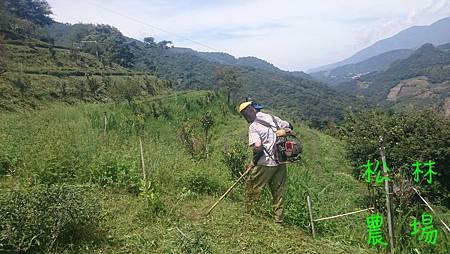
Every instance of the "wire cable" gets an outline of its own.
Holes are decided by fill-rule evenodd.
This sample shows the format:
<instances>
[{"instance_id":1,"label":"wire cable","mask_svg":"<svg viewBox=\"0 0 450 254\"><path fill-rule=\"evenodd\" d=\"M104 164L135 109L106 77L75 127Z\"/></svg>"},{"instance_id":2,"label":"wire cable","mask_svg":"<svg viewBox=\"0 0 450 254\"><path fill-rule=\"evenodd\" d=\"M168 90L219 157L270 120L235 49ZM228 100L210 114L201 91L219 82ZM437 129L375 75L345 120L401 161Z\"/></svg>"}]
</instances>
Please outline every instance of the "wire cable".
<instances>
[{"instance_id":1,"label":"wire cable","mask_svg":"<svg viewBox=\"0 0 450 254\"><path fill-rule=\"evenodd\" d=\"M217 49L200 42L196 41L184 36L182 36L172 32L165 29L160 28L154 25L149 24L138 19L121 13L117 11L110 9L100 5L96 2L90 1L88 0L88 4L95 6L106 11L128 19L151 28L165 33L179 38L193 43L203 47L214 51L223 52L223 51Z\"/></svg>"}]
</instances>

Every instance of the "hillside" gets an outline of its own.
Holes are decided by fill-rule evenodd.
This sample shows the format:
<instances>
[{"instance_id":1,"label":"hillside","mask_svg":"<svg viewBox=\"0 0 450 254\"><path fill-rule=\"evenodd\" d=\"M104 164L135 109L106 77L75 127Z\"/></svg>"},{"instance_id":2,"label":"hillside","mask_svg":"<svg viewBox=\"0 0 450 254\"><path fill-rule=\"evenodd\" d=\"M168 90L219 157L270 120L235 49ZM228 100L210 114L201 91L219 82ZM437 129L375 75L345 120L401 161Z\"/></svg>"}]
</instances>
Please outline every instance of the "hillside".
<instances>
[{"instance_id":1,"label":"hillside","mask_svg":"<svg viewBox=\"0 0 450 254\"><path fill-rule=\"evenodd\" d=\"M124 92L135 93L134 97L149 96L165 92L171 85L169 81L160 79L150 73L133 71L122 67L116 64L110 64L106 65L101 62L93 55L63 48L58 48L42 42L32 41L11 41L1 44L6 52L5 65L0 76L0 109L13 111L36 108L56 102L66 102L71 104L77 102L106 102L125 97ZM134 86L127 85L134 82Z\"/></svg>"},{"instance_id":2,"label":"hillside","mask_svg":"<svg viewBox=\"0 0 450 254\"><path fill-rule=\"evenodd\" d=\"M363 76L351 82L345 83L337 87L342 91L365 98L376 103L385 103L394 104L398 106L411 104L421 106L426 106L435 105L440 107L444 107L446 98L450 97L450 88L449 84L450 80L450 54L448 50L445 50L445 46L441 47L436 47L431 44L425 44L406 59L395 63L390 68L383 72L370 74Z\"/></svg>"},{"instance_id":3,"label":"hillside","mask_svg":"<svg viewBox=\"0 0 450 254\"><path fill-rule=\"evenodd\" d=\"M101 233L94 242L87 241L75 244L69 250L63 245L56 247L74 253L82 250L86 253L139 252L159 253L169 251L180 253L202 251L208 253L229 253L238 251L268 253L278 250L307 253L315 253L318 247L325 253L366 253L364 235L364 215L358 215L351 218L324 222L317 225L319 239L313 240L307 230L308 221L305 198L308 193L313 196L315 216L319 217L360 208L359 201L365 194L364 187L351 177L351 168L343 158L342 144L333 138L302 126L296 125L298 132L304 141L305 153L301 163L289 166L289 178L286 220L288 224L284 229L272 224L268 213L270 208L268 193L264 193L259 216L244 215L242 184L207 218L200 216L232 182L231 173L223 161L224 146L230 147L234 144L245 147L247 125L233 110L229 111L224 100L208 92L193 92L182 94L174 94L140 102L139 106L144 114L142 133L147 174L161 210L151 212L145 198L137 188L141 177L137 134L133 129L133 116L127 105L100 105L88 104L76 106L56 105L48 109L31 114L0 114L0 152L0 165L9 165L4 176L0 176L1 194L16 189L25 191L46 183L81 184L97 197L102 207L103 218L100 222ZM209 110L215 122L211 132L211 153L208 159L192 156L179 135L181 129L186 128L186 119L193 123L197 122ZM201 130L198 124L192 124L192 137L201 137ZM103 130L103 113L108 117L107 133ZM20 187L31 178L29 187Z\"/></svg>"},{"instance_id":4,"label":"hillside","mask_svg":"<svg viewBox=\"0 0 450 254\"><path fill-rule=\"evenodd\" d=\"M387 70L391 65L397 61L408 58L414 51L407 49L399 49L380 54L370 58L361 62L346 65L335 68L331 70L323 71L312 73L310 75L317 80L324 82L333 87L337 86L341 83L354 79L360 76L365 75L372 72L381 72Z\"/></svg>"},{"instance_id":5,"label":"hillside","mask_svg":"<svg viewBox=\"0 0 450 254\"><path fill-rule=\"evenodd\" d=\"M4 1L0 2L0 166L0 253L342 253L384 253L387 249L370 245L367 219L369 215L386 214L383 186L366 182L362 164L369 160L380 160L378 136L384 136L393 187L395 253L448 253L450 241L437 219L450 220L449 185L445 168L450 162L450 120L431 110L400 113L391 111L351 109L339 125L330 123L325 133L307 126L308 121L338 120L347 105L361 106L353 96L345 97L301 72L285 72L262 60L253 57L237 58L225 53L205 53L170 46L171 42L145 38L144 42L125 37L119 30L107 25L73 25L53 23L47 1ZM236 179L250 160L251 152L248 146L248 125L236 110L236 102L228 98L231 93L236 100L250 95L265 105L264 110L291 122L303 146L302 160L289 165L286 185L284 225L272 222L270 192L266 187L252 214L245 213L245 185L241 182L208 217L205 212ZM448 79L448 45L437 47L425 45L404 61L394 64L385 72L366 75L361 78L379 78L380 83L366 83L366 89L385 84L391 77L401 77L399 89L390 90L388 97L395 101L408 97L411 91L402 87L426 87ZM432 204L437 213L433 224L440 234L435 245L426 243L411 234L410 221L429 211L411 190L416 186ZM416 161L435 160L438 173L433 186L414 184L404 169ZM316 238L311 236L306 196L312 198L312 216L316 219L366 209L348 216L315 222ZM380 235L387 240L387 227L385 222ZM435 93L449 88L445 82ZM11 12L1 11L6 5ZM413 80L403 80L413 74Z\"/></svg>"},{"instance_id":6,"label":"hillside","mask_svg":"<svg viewBox=\"0 0 450 254\"><path fill-rule=\"evenodd\" d=\"M389 38L378 41L372 45L356 53L352 56L339 62L324 66L309 70L308 73L330 70L342 66L349 64L357 63L386 52L398 49L410 49L414 50L426 43L431 43L435 45L445 44L450 42L450 33L447 32L450 30L450 17L439 20L432 24L427 26L416 26L408 28Z\"/></svg>"},{"instance_id":7,"label":"hillside","mask_svg":"<svg viewBox=\"0 0 450 254\"><path fill-rule=\"evenodd\" d=\"M317 123L325 121L341 119L346 108L357 103L354 98L344 96L322 84L314 81L306 74L281 71L267 62L254 58L236 58L224 53L204 53L182 48L170 47L166 41L156 43L152 37L143 42L128 38L112 27L101 25L96 26L79 24L71 25L55 23L48 28L50 36L54 39L56 45L70 47L74 37L78 41L97 41L97 45L83 45L83 50L92 54L98 53L101 57L138 71L150 71L165 79L172 80L175 89L185 90L194 89L224 89L217 84L221 76L217 74L222 70L227 70L233 72L237 78L240 88L232 93L236 100L242 100L248 97L255 98L262 103L284 108L289 108L292 114L299 118ZM106 54L112 50L113 54Z\"/></svg>"}]
</instances>

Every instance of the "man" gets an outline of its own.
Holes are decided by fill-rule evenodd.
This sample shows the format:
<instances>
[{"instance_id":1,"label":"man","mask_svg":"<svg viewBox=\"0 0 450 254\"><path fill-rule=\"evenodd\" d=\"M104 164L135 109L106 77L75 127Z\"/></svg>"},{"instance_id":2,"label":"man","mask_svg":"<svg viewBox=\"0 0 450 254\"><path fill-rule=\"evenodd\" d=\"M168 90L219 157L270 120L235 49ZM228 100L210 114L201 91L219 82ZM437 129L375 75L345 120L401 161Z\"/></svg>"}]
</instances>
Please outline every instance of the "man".
<instances>
[{"instance_id":1,"label":"man","mask_svg":"<svg viewBox=\"0 0 450 254\"><path fill-rule=\"evenodd\" d=\"M263 106L250 101L240 104L239 111L249 124L249 144L252 148L253 152L252 164L248 166L253 168L249 173L246 184L247 194L247 210L251 210L255 203L259 198L261 192L265 184L269 184L273 200L273 208L274 218L276 223L283 223L284 197L286 177L287 173L286 164L279 164L275 159L275 154L274 150L276 138L275 132L277 131L277 127L286 129L287 131L291 131L292 127L287 121L284 121L277 117L259 111ZM259 109L257 111L255 107Z\"/></svg>"}]
</instances>

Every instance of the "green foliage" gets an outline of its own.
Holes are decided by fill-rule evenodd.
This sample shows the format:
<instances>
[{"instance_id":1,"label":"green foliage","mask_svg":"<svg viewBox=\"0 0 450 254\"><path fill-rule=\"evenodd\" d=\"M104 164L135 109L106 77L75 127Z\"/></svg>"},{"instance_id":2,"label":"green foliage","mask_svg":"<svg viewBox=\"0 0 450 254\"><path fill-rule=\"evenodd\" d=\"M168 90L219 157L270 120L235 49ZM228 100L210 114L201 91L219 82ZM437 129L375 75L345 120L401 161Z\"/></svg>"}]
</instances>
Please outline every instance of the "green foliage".
<instances>
[{"instance_id":1,"label":"green foliage","mask_svg":"<svg viewBox=\"0 0 450 254\"><path fill-rule=\"evenodd\" d=\"M39 25L46 25L51 23L54 21L48 16L52 14L51 8L46 0L20 0L16 1L12 0L3 0L1 4L0 3L0 8L5 9L10 12L21 18L26 19L30 21Z\"/></svg>"},{"instance_id":2,"label":"green foliage","mask_svg":"<svg viewBox=\"0 0 450 254\"><path fill-rule=\"evenodd\" d=\"M127 190L132 193L137 193L140 185L140 176L138 167L134 157L126 153L121 153L107 152L94 159L94 160L91 164L89 177L90 181L104 187L109 186L115 186Z\"/></svg>"},{"instance_id":3,"label":"green foliage","mask_svg":"<svg viewBox=\"0 0 450 254\"><path fill-rule=\"evenodd\" d=\"M127 81L129 82L116 82L112 84L111 93L111 97L115 100L119 102L123 100L126 100L130 106L131 106L134 100L141 92L141 88L139 84L133 82Z\"/></svg>"},{"instance_id":4,"label":"green foliage","mask_svg":"<svg viewBox=\"0 0 450 254\"><path fill-rule=\"evenodd\" d=\"M312 80L308 75L282 71L259 59L248 58L236 60L233 56L231 62L227 61L217 60L217 53L202 53L188 49L167 47L168 42L164 41L156 43L153 38L148 38L143 42L125 37L116 28L102 25L76 25L54 24L49 27L49 32L56 45L71 47L73 42L78 42L82 40L97 40L99 47L99 55L107 62L112 62L139 71L150 71L167 80L169 86L179 90L214 89L220 90L226 94L228 103L231 103L231 99L242 100L246 97L256 98L260 102L282 110L288 109L291 115L302 119L333 120L342 119L344 109L348 106L361 105L355 98L348 98L322 84ZM92 54L95 52L82 49Z\"/></svg>"},{"instance_id":5,"label":"green foliage","mask_svg":"<svg viewBox=\"0 0 450 254\"><path fill-rule=\"evenodd\" d=\"M85 103L69 106L59 102L52 107L30 113L4 113L0 115L0 160L7 161L12 174L0 177L0 192L6 192L16 186L27 185L46 181L60 183L94 184L95 189L90 191L105 207L100 227L105 234L98 235L99 240L75 242L71 245L55 244L55 250L38 252L85 253L108 253L125 252L142 253L221 252L232 253L244 250L257 253L269 253L286 250L298 253L312 253L320 248L323 253L365 253L370 252L365 243L364 214L316 223L318 238L313 240L308 232L308 214L305 204L306 194L313 198L314 217L319 218L366 208L366 204L362 200L367 194L363 185L350 176L352 170L344 156L343 142L301 125L296 125L296 132L304 143L304 150L301 162L288 165L285 211L286 227L276 227L270 218L271 202L270 193L266 190L261 201L263 211L255 216L244 215L244 192L242 184L238 184L233 191L207 219L199 218L233 182L221 149L227 144L241 144L231 159L236 166L239 160L245 161L247 124L236 112L227 105L226 99L212 92L198 91L159 95L136 101L134 111L125 103ZM189 126L195 138L203 137L202 117L209 113L214 119L210 142L211 150L209 159L198 159L183 150L184 141L174 131ZM139 166L139 137L142 137L147 174L147 191L141 179L142 172ZM56 174L47 173L50 180L42 178L47 168ZM185 232L187 238L178 233L177 227ZM103 131L105 115L107 119L107 130Z\"/></svg>"},{"instance_id":6,"label":"green foliage","mask_svg":"<svg viewBox=\"0 0 450 254\"><path fill-rule=\"evenodd\" d=\"M100 219L101 208L97 200L84 188L75 186L63 185L61 186L35 186L17 190L15 189L4 192L0 194L0 244L0 251L5 252L35 253L50 249L55 246L66 246L95 236Z\"/></svg>"},{"instance_id":7,"label":"green foliage","mask_svg":"<svg viewBox=\"0 0 450 254\"><path fill-rule=\"evenodd\" d=\"M436 161L435 170L440 173L434 178L438 181L434 183L432 188L424 184L422 184L424 190L428 190L429 197L442 202L449 207L450 206L448 193L450 186L448 181L449 173L444 167L450 163L450 121L435 111L430 109L422 111L409 111L400 113L386 112L379 110L371 110L352 114L348 114L342 128L342 134L347 143L348 156L354 164L355 169L354 173L358 178L363 174L361 166L368 160L374 161L379 158L379 135L384 138L386 153L388 167L392 170L394 177L398 178L399 182L408 181L412 181L412 173L413 169L412 164L416 161L420 161L424 162L431 160Z\"/></svg>"},{"instance_id":8,"label":"green foliage","mask_svg":"<svg viewBox=\"0 0 450 254\"><path fill-rule=\"evenodd\" d=\"M160 213L164 209L164 205L161 198L161 194L159 189L153 182L149 180L145 181L141 179L139 187L139 195L143 197L146 201L147 203L147 207L146 212L152 215Z\"/></svg>"},{"instance_id":9,"label":"green foliage","mask_svg":"<svg viewBox=\"0 0 450 254\"><path fill-rule=\"evenodd\" d=\"M128 101L131 105L135 100L166 93L170 85L170 82L145 73L132 72L117 65L105 66L92 55L81 53L80 59L71 59L69 50L48 45L38 46L34 49L24 45L12 45L8 40L6 44L0 43L0 51L3 46L8 53L4 56L7 63L4 69L0 68L3 73L0 77L0 108L19 111L43 106L56 101L62 101L71 104L79 102L106 102L112 100L119 102ZM2 58L2 53L0 52L0 63Z\"/></svg>"},{"instance_id":10,"label":"green foliage","mask_svg":"<svg viewBox=\"0 0 450 254\"><path fill-rule=\"evenodd\" d=\"M177 134L184 147L186 152L193 158L203 158L205 154L205 147L206 143L205 142L206 140L200 137L197 126L196 125L197 123L188 122L182 126L177 130Z\"/></svg>"},{"instance_id":11,"label":"green foliage","mask_svg":"<svg viewBox=\"0 0 450 254\"><path fill-rule=\"evenodd\" d=\"M236 179L240 176L243 171L245 167L245 162L246 162L248 158L248 154L247 147L241 142L235 141L229 146L231 147L226 146L224 150L222 152L223 157L222 160L225 165L226 165L230 172L231 177Z\"/></svg>"},{"instance_id":12,"label":"green foliage","mask_svg":"<svg viewBox=\"0 0 450 254\"><path fill-rule=\"evenodd\" d=\"M14 173L16 164L18 163L18 158L14 156L9 155L2 152L0 152L0 176L7 175Z\"/></svg>"},{"instance_id":13,"label":"green foliage","mask_svg":"<svg viewBox=\"0 0 450 254\"><path fill-rule=\"evenodd\" d=\"M356 80L338 85L337 89L346 93L362 97L373 104L394 104L400 107L407 107L411 105L421 108L429 107L430 105L437 106L441 106L446 97L450 96L450 91L446 83L442 83L450 80L450 70L448 66L450 63L450 52L440 47L435 47L431 44L425 44L407 58L393 63L387 70L380 72L376 72L365 75ZM401 96L392 102L386 101L388 95L392 88L399 84L401 81L410 79L424 76L428 84L423 87L417 86L409 87L404 90L414 88L417 90L417 94ZM366 88L360 88L361 84L365 84Z\"/></svg>"},{"instance_id":14,"label":"green foliage","mask_svg":"<svg viewBox=\"0 0 450 254\"><path fill-rule=\"evenodd\" d=\"M186 186L189 190L199 194L203 194L212 195L219 193L221 189L221 185L216 181L209 176L201 172L194 172L194 173L187 176L184 180Z\"/></svg>"},{"instance_id":15,"label":"green foliage","mask_svg":"<svg viewBox=\"0 0 450 254\"><path fill-rule=\"evenodd\" d=\"M205 232L193 232L194 236L188 236L182 232L180 230L180 235L178 239L178 245L180 249L181 253L191 254L202 253L208 254L213 253L212 249L208 241L207 236Z\"/></svg>"},{"instance_id":16,"label":"green foliage","mask_svg":"<svg viewBox=\"0 0 450 254\"><path fill-rule=\"evenodd\" d=\"M224 91L227 97L227 102L230 103L231 97L231 96L235 96L237 92L242 86L242 81L238 80L239 74L239 73L234 70L230 68L222 68L217 70L217 86Z\"/></svg>"}]
</instances>

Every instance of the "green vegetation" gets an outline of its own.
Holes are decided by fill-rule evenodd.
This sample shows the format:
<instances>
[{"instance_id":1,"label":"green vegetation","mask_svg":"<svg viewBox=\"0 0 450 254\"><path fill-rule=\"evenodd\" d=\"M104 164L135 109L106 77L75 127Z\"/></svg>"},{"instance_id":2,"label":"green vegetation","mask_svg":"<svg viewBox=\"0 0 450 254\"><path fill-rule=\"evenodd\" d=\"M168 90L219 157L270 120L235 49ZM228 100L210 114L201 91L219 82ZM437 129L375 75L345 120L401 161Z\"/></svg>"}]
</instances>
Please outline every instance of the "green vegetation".
<instances>
[{"instance_id":1,"label":"green vegetation","mask_svg":"<svg viewBox=\"0 0 450 254\"><path fill-rule=\"evenodd\" d=\"M417 189L431 201L438 213L438 217L449 218L450 198L449 172L446 168L450 161L450 120L439 113L430 109L422 111L388 112L378 109L354 113L349 113L340 128L340 135L346 142L347 157L353 162L354 176L364 182L366 177L363 166L368 160L380 162L379 137L383 136L387 162L390 171L390 177L393 181L395 227L399 249L406 252L417 245L421 249L426 246L418 244L410 234L411 230L410 225L412 217L419 218L423 212L430 212L413 190L413 187ZM413 171L415 170L414 163L419 162L427 162L431 160L435 162L433 169L438 174L433 176L432 185L420 177L419 183L414 181ZM383 184L366 183L370 193L368 203L376 207L385 207ZM435 248L424 248L431 253L436 253L438 248L443 253L449 248L448 236L444 231L438 235L440 240ZM422 166L423 173L427 173L428 167ZM440 227L437 218L434 225Z\"/></svg>"},{"instance_id":2,"label":"green vegetation","mask_svg":"<svg viewBox=\"0 0 450 254\"><path fill-rule=\"evenodd\" d=\"M82 41L96 41L96 44L81 44L82 51L94 54L98 53L101 58L138 71L151 71L163 79L171 80L175 89L183 90L206 89L204 90L224 89L236 100L242 100L246 97L252 97L263 103L269 104L279 108L290 108L291 114L298 118L311 120L311 124L315 126L323 126L323 121L341 119L345 108L352 105L359 105L354 98L348 98L320 83L314 81L305 74L285 72L280 70L261 60L252 58L236 59L232 56L220 53L212 53L198 52L188 49L167 46L171 42L163 41L156 43L154 39L150 37L143 42L123 36L117 29L104 25L77 24L73 25L55 23L48 27L49 35L55 40L55 45L69 47Z\"/></svg>"},{"instance_id":3,"label":"green vegetation","mask_svg":"<svg viewBox=\"0 0 450 254\"><path fill-rule=\"evenodd\" d=\"M393 105L399 108L403 108L412 105L421 108L433 105L437 107L442 107L446 98L450 96L450 90L447 82L450 80L450 52L445 49L445 44L441 47L436 47L431 44L425 44L406 59L395 62L388 70L381 72L375 72L361 77L356 80L338 85L337 89L344 92L361 97L374 104L379 103L389 106ZM410 95L399 98L391 102L387 101L389 92L402 81L423 76L427 81L428 85L424 88L413 86L408 89L415 89L416 92ZM408 90L407 86L404 90Z\"/></svg>"},{"instance_id":4,"label":"green vegetation","mask_svg":"<svg viewBox=\"0 0 450 254\"><path fill-rule=\"evenodd\" d=\"M57 248L57 246L64 246L70 244L76 244L98 234L100 229L98 227L101 211L97 200L81 186L49 186L39 185L37 186L16 188L9 190L3 190L0 194L0 251L8 253L16 252L23 253L39 252L48 249Z\"/></svg>"},{"instance_id":5,"label":"green vegetation","mask_svg":"<svg viewBox=\"0 0 450 254\"><path fill-rule=\"evenodd\" d=\"M373 110L348 114L341 130L341 135L346 141L348 154L355 167L361 166L369 159L373 161L379 158L379 135L384 138L388 163L396 180L400 182L408 182L412 184L412 177L413 164L417 161L426 161L431 160L436 162L435 169L439 174L433 178L437 180L432 186L428 186L424 183L416 188L422 189L434 201L450 208L450 192L449 173L445 168L450 162L450 121L434 110L429 109L424 111L407 111L399 113L387 112L380 110ZM355 172L355 176L362 177L361 168Z\"/></svg>"},{"instance_id":6,"label":"green vegetation","mask_svg":"<svg viewBox=\"0 0 450 254\"><path fill-rule=\"evenodd\" d=\"M264 190L255 217L244 213L244 189L240 184L208 218L203 214L239 175L248 161L247 124L236 112L233 99L242 99L248 94L296 120L308 119L311 125L321 127L329 120L341 119L344 108L350 105L362 105L351 97L344 97L300 72L283 72L270 64L255 58L238 59L222 53L201 53L190 50L170 47L170 41L157 42L150 36L142 42L125 37L116 29L107 25L68 25L51 22L47 19L51 11L45 1L23 0L13 9L15 2L6 0L0 4L0 155L0 252L55 253L227 253L239 252L262 253L284 252L301 253L368 253L377 251L368 247L364 213L316 223L317 239L310 237L306 196L312 197L314 218L325 217L366 208L374 204L379 212L383 212L380 189L366 188L357 178L361 161L377 158L376 151L378 135L383 134L390 147L387 151L389 166L398 171L404 161L434 159L438 164L437 189L422 188L422 192L438 204L439 217L448 218L448 175L444 168L449 162L449 122L430 112L406 114L375 112L351 114L339 128L345 140L339 140L292 121L303 145L302 161L289 165L284 228L271 221L270 191ZM409 196L399 198L396 213L396 244L398 253L410 253L414 247L425 253L447 253L448 236L440 233L437 247L424 246L409 237L409 219L425 209ZM172 88L197 91L173 92Z\"/></svg>"},{"instance_id":7,"label":"green vegetation","mask_svg":"<svg viewBox=\"0 0 450 254\"><path fill-rule=\"evenodd\" d=\"M148 73L133 72L117 65L105 66L92 55L84 53L77 53L70 50L54 48L50 46L46 47L37 46L33 43L26 45L1 44L6 56L4 60L7 64L0 77L0 109L14 111L40 107L53 102L66 102L70 104L86 101L97 102L118 101L127 100L130 104L134 99L165 93L171 85L170 81L162 80Z\"/></svg>"},{"instance_id":8,"label":"green vegetation","mask_svg":"<svg viewBox=\"0 0 450 254\"><path fill-rule=\"evenodd\" d=\"M228 109L226 99L209 92L190 92L190 93L159 96L149 100L135 102L143 120L139 120L127 104L108 104L104 105L82 104L75 106L56 105L33 113L2 114L0 128L2 177L0 183L3 192L12 187L22 191L24 183L38 187L42 185L59 186L66 183L82 185L99 198L103 211L94 241L85 240L76 242L70 245L58 244L51 248L74 252L99 252L151 252L156 253L170 251L185 253L201 249L216 252L231 252L241 250L252 252L270 252L275 249L302 252L313 252L318 244L325 253L346 252L362 252L366 246L364 240L364 215L321 223L317 226L321 238L314 240L310 237L307 228L308 220L305 200L307 193L313 197L315 216L320 217L353 210L361 207L361 199L364 195L364 187L351 178L351 170L346 161L342 159L344 151L337 140L305 127L297 127L305 146L304 160L299 164L289 166L289 178L286 216L287 228L275 228L270 219L270 200L268 191L263 196L258 216L250 217L244 214L242 186L238 187L226 201L208 218L200 217L214 201L232 182L232 175L223 159L224 147L236 143L245 144L247 124L232 110ZM191 122L192 137L200 139L205 135L201 118L208 114L215 119L209 131L211 137L208 157L192 157L175 131ZM139 134L143 139L147 176L150 183L146 189L142 188L138 143ZM104 114L107 119L106 133L104 129ZM141 132L136 129L138 125L142 125Z\"/></svg>"}]
</instances>

